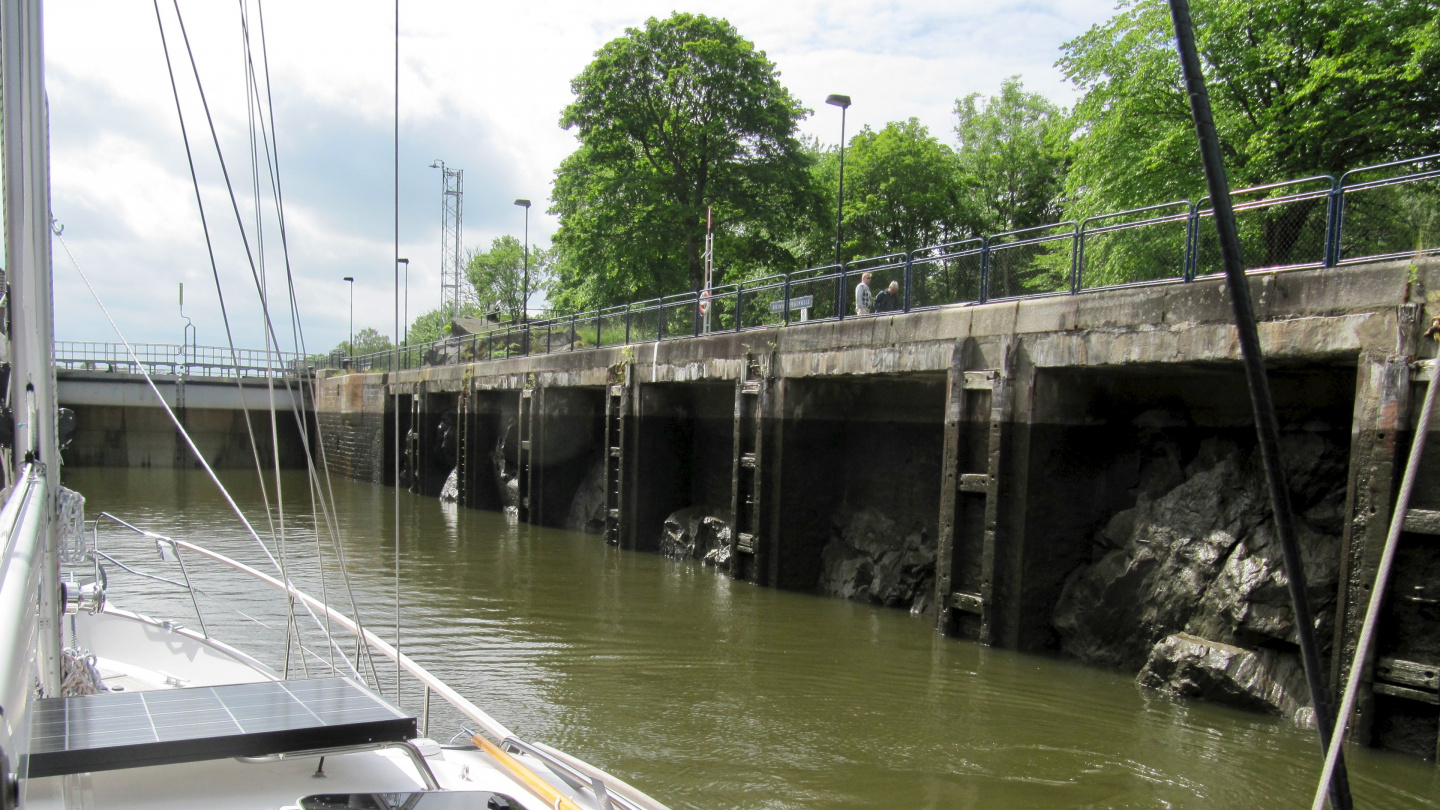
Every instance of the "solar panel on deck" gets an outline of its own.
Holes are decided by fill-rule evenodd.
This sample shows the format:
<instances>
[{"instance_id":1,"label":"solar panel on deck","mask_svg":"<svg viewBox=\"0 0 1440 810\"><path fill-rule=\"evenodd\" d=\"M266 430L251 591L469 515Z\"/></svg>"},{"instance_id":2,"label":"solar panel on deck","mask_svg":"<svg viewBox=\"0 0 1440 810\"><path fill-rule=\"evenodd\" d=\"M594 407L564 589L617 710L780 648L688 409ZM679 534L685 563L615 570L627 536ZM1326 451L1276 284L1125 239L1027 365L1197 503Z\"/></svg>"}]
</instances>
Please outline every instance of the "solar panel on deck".
<instances>
[{"instance_id":1,"label":"solar panel on deck","mask_svg":"<svg viewBox=\"0 0 1440 810\"><path fill-rule=\"evenodd\" d=\"M399 742L416 737L416 722L347 677L328 678L41 699L32 729L29 776L37 777L243 756L260 756L380 742Z\"/></svg>"}]
</instances>

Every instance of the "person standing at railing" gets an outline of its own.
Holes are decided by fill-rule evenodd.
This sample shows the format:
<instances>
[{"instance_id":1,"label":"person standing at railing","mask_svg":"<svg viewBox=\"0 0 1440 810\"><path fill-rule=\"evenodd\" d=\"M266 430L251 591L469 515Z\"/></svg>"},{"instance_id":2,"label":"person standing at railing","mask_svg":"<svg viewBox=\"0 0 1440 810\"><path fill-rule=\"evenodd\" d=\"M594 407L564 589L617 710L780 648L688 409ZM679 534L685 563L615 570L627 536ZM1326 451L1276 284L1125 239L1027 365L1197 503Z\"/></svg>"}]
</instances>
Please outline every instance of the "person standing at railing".
<instances>
[{"instance_id":1,"label":"person standing at railing","mask_svg":"<svg viewBox=\"0 0 1440 810\"><path fill-rule=\"evenodd\" d=\"M878 314L890 311L895 311L902 308L902 303L900 298L898 281L891 281L887 289L880 292L874 300L874 312Z\"/></svg>"},{"instance_id":2,"label":"person standing at railing","mask_svg":"<svg viewBox=\"0 0 1440 810\"><path fill-rule=\"evenodd\" d=\"M868 315L873 313L873 300L870 285L873 273L865 272L855 290L855 306L857 315Z\"/></svg>"}]
</instances>

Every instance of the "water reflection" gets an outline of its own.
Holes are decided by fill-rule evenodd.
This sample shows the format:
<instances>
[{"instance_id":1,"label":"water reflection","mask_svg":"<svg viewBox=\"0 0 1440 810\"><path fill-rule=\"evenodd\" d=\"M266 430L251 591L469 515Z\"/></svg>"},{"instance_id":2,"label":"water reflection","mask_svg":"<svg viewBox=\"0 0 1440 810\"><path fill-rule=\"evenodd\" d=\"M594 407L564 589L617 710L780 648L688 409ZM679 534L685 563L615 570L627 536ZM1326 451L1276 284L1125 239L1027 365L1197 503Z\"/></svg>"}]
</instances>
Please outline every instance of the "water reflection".
<instances>
[{"instance_id":1,"label":"water reflection","mask_svg":"<svg viewBox=\"0 0 1440 810\"><path fill-rule=\"evenodd\" d=\"M1318 747L1308 733L1260 716L1200 704L1172 702L1137 691L1129 678L1054 659L1016 654L937 637L927 623L896 610L753 587L699 566L609 548L597 537L518 525L504 515L449 507L402 493L400 500L403 647L409 654L524 736L563 747L636 783L676 808L997 807L1212 808L1305 805L1318 769ZM106 509L154 530L204 544L257 565L264 559L207 482L196 474L138 470L66 470L67 483L87 494L90 515ZM362 618L385 638L393 635L394 492L336 479L337 517ZM278 663L283 658L284 601L275 592L241 591L211 570L191 570L206 592L202 605L213 632ZM1431 764L1357 750L1351 764L1358 805L1370 808L1440 807L1440 783ZM111 573L118 602L157 615L190 618L189 598ZM287 514L287 524L309 553L292 555L300 587L319 592L311 523ZM248 478L236 475L234 493L255 522L261 498ZM447 740L461 720L433 706L432 736ZM393 695L393 670L377 662L381 686ZM322 657L328 654L316 632L306 629L306 642ZM333 573L337 561L326 540L319 557ZM421 694L410 686L403 703L417 713ZM295 476L286 491L305 492L304 477ZM236 614L239 610L271 625L268 631ZM124 539L101 532L106 547Z\"/></svg>"}]
</instances>

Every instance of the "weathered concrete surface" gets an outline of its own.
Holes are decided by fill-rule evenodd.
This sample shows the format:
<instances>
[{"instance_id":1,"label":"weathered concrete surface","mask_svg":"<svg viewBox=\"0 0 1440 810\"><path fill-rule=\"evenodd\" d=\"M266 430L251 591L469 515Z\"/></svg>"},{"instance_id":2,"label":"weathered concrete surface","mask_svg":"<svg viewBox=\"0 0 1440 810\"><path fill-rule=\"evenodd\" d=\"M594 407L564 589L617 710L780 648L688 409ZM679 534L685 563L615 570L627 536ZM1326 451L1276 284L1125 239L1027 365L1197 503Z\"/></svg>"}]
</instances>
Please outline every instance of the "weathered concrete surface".
<instances>
[{"instance_id":1,"label":"weathered concrete surface","mask_svg":"<svg viewBox=\"0 0 1440 810\"><path fill-rule=\"evenodd\" d=\"M380 383L379 375L362 375L326 376L324 371L317 375L316 420L318 424L321 452L331 471L348 478L377 484L385 481L387 391Z\"/></svg>"},{"instance_id":2,"label":"weathered concrete surface","mask_svg":"<svg viewBox=\"0 0 1440 810\"><path fill-rule=\"evenodd\" d=\"M757 582L940 610L946 632L1024 650L1056 649L1135 673L1150 662L1154 680L1168 690L1255 693L1255 662L1292 661L1294 639L1264 498L1256 495L1253 422L1224 280L1207 279L768 329L468 364L322 379L322 389L349 387L407 398L462 394L511 404L529 388L539 402L604 398L617 381L627 392L623 440L590 417L573 422L574 458L526 472L511 405L471 417L492 450L495 488L510 493L517 478L529 473L541 503L534 520L592 530L605 520L620 520L622 546L641 549L690 548L694 533L676 515L712 514L729 503L739 526L753 510L755 547L732 561L732 574ZM1430 258L1333 269L1252 273L1250 283L1277 404L1295 457L1312 465L1297 478L1314 605L1337 652L1352 642L1389 506L1399 438L1412 397L1402 396L1415 355L1435 351L1419 341L1428 289L1440 289L1440 260ZM1428 586L1410 583L1420 597L1394 600L1383 653L1440 664L1440 622L1423 602ZM1434 706L1399 710L1392 690L1361 703L1364 718L1375 717L1377 741L1437 738ZM928 604L920 592L941 526L954 534ZM1434 462L1416 497L1440 511L1440 462ZM624 494L605 492L605 459L625 456ZM541 407L534 452L546 456L546 435L568 417ZM1440 570L1440 555L1417 541L1406 546L1417 571ZM384 429L353 418L341 431L359 448ZM1182 631L1199 639L1196 650L1157 657L1155 652ZM877 534L855 528L862 512L898 529ZM1322 437L1325 452L1307 457L1304 436ZM1288 693L1265 704L1291 716ZM1206 486L1219 501L1200 504ZM321 411L339 407L322 394ZM607 514L610 493L622 507Z\"/></svg>"},{"instance_id":3,"label":"weathered concrete surface","mask_svg":"<svg viewBox=\"0 0 1440 810\"><path fill-rule=\"evenodd\" d=\"M275 379L272 387L265 379L247 378L239 386L234 379L194 378L180 380L172 375L157 375L152 377L164 402L173 408L182 407L210 409L248 409L268 412L273 394L275 406L280 411L290 411L301 398L298 380ZM97 371L62 370L57 370L58 398L61 407L105 406L114 407L159 407L155 394L143 375Z\"/></svg>"}]
</instances>

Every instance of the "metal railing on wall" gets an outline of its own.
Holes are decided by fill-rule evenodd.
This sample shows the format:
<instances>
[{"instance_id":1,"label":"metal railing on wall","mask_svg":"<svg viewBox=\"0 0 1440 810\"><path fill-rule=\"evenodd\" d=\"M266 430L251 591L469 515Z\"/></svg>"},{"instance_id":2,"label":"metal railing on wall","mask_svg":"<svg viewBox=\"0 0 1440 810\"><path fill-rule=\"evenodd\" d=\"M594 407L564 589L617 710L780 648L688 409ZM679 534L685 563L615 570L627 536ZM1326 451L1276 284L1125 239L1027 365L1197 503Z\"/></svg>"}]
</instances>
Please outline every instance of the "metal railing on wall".
<instances>
[{"instance_id":1,"label":"metal railing on wall","mask_svg":"<svg viewBox=\"0 0 1440 810\"><path fill-rule=\"evenodd\" d=\"M1177 201L996 234L787 273L595 310L496 327L488 332L349 358L332 355L330 365L364 371L426 366L501 359L857 317L854 290L865 272L870 274L872 295L898 284L892 315L951 305L1068 294L1155 283L1183 283L1220 272L1213 214L1208 198ZM1338 177L1322 175L1232 191L1245 256L1254 270L1330 268L1358 262L1440 254L1440 158L1440 154L1349 170Z\"/></svg>"},{"instance_id":2,"label":"metal railing on wall","mask_svg":"<svg viewBox=\"0 0 1440 810\"><path fill-rule=\"evenodd\" d=\"M139 373L143 371L153 375L223 378L291 376L308 363L297 353L247 349L176 344L132 343L129 351L124 344L76 341L55 341L55 365L59 369L124 373Z\"/></svg>"}]
</instances>

